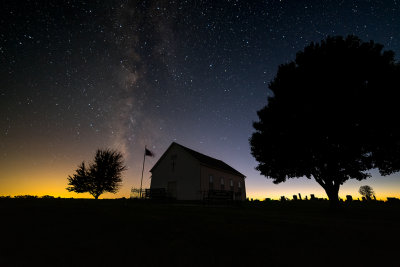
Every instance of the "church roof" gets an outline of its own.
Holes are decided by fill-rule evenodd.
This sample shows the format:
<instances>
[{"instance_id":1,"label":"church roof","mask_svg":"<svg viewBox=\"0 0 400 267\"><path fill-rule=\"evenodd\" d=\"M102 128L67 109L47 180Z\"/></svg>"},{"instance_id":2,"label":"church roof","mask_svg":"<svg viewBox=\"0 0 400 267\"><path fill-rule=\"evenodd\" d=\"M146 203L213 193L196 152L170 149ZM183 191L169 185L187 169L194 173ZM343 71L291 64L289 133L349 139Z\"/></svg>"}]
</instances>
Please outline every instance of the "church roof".
<instances>
[{"instance_id":1,"label":"church roof","mask_svg":"<svg viewBox=\"0 0 400 267\"><path fill-rule=\"evenodd\" d=\"M220 160L211 157L186 147L175 142L173 142L170 146L171 148L174 144L180 147L196 159L203 165L213 168L217 169L237 175L242 177L246 177L245 176L224 162ZM150 171L152 171L156 166L161 159L162 157L160 159L153 167ZM168 147L167 152L169 149Z\"/></svg>"}]
</instances>

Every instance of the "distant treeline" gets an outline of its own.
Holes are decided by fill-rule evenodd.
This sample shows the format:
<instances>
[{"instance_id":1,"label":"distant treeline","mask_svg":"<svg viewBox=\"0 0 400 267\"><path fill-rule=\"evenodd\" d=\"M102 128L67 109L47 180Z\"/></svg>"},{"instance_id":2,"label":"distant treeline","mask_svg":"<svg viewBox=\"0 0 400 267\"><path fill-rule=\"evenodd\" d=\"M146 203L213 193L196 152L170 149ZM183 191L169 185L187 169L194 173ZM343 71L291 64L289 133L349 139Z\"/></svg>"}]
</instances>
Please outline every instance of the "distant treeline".
<instances>
[{"instance_id":1,"label":"distant treeline","mask_svg":"<svg viewBox=\"0 0 400 267\"><path fill-rule=\"evenodd\" d=\"M41 196L31 195L18 195L13 197L9 196L0 196L0 199L8 199L12 198L19 199L53 199L55 198L54 196L46 195ZM61 198L62 197L57 197L57 198Z\"/></svg>"},{"instance_id":2,"label":"distant treeline","mask_svg":"<svg viewBox=\"0 0 400 267\"><path fill-rule=\"evenodd\" d=\"M302 199L300 193L298 198L297 195L293 195L292 199L286 198L288 197L283 196L278 200L273 199L269 198L265 198L264 200L260 200L251 198L247 198L246 200L252 202L261 202L278 201L282 202L289 201L328 201L328 199L326 198L317 198L312 193L310 198L306 197ZM369 202L373 201L380 202L400 202L400 199L395 197L387 197L387 200L378 200L375 198L369 199L365 197L354 199L351 195L347 195L345 199L339 198L340 203L341 202Z\"/></svg>"},{"instance_id":3,"label":"distant treeline","mask_svg":"<svg viewBox=\"0 0 400 267\"><path fill-rule=\"evenodd\" d=\"M49 195L38 196L34 195L19 195L15 196L0 196L0 199L87 199L85 198L77 198L71 197L67 198L61 197L60 196L56 197ZM127 199L124 197L120 198L114 198L117 199Z\"/></svg>"},{"instance_id":4,"label":"distant treeline","mask_svg":"<svg viewBox=\"0 0 400 267\"><path fill-rule=\"evenodd\" d=\"M293 195L292 199L286 198L288 197L283 196L278 200L269 198L265 198L264 200L249 198L246 199L247 202L275 202L298 201L328 201L328 198L318 198L311 194L310 198L306 197L302 199L300 194L298 198L297 195ZM72 197L70 198L66 198L56 197L49 195L38 196L34 195L19 195L15 196L0 196L0 199L76 199ZM364 197L360 198L354 200L351 195L347 195L345 199L340 199L341 202L369 202L373 201L380 202L400 202L400 199L395 197L387 197L387 201L372 199L368 199ZM123 197L121 198L115 198L118 199L128 199ZM132 200L136 198L131 197Z\"/></svg>"}]
</instances>

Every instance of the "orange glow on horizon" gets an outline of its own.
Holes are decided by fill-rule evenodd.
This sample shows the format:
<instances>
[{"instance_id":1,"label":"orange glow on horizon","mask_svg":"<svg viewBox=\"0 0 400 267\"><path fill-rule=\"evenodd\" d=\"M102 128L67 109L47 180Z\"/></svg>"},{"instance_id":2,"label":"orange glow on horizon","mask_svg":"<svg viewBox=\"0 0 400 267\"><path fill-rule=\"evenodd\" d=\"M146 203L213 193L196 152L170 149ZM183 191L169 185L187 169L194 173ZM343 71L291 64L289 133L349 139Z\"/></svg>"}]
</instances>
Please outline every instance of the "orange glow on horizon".
<instances>
[{"instance_id":1,"label":"orange glow on horizon","mask_svg":"<svg viewBox=\"0 0 400 267\"><path fill-rule=\"evenodd\" d=\"M2 180L0 192L0 196L8 196L31 195L40 197L46 195L64 198L94 198L88 193L79 193L69 192L65 189L67 186L67 178L68 174L64 175L59 173L48 172L44 173L33 173L28 180L20 177L14 177L19 179L19 183L6 183ZM274 200L279 200L281 196L284 196L291 200L294 194L298 196L298 193L292 193L300 190L293 189L291 190L283 191L279 194L269 194L265 192L256 191L252 192L247 191L247 197L250 199L263 201L267 198ZM107 193L100 196L101 199L130 198L130 187L126 186L122 186L119 192L115 194ZM377 191L376 196L377 200L387 201L387 197L393 197L400 198L400 193L387 190L388 191ZM327 198L327 197L322 188L314 193L303 193L300 191L303 201L307 195L310 200L310 194L314 194L315 198ZM339 197L345 200L347 195L352 195L354 200L361 199L361 195L356 191L351 192L343 190L343 191L339 193Z\"/></svg>"},{"instance_id":2,"label":"orange glow on horizon","mask_svg":"<svg viewBox=\"0 0 400 267\"><path fill-rule=\"evenodd\" d=\"M80 161L75 159L52 162L39 160L36 162L30 157L24 160L8 162L7 165L0 163L1 170L0 177L0 196L34 195L39 196L48 195L56 197L69 198L94 198L88 193L79 194L66 191L68 175L72 175L77 166ZM246 194L249 199L254 199L263 200L267 198L279 200L282 195L292 200L293 195L298 195L300 192L304 200L307 195L310 199L310 194L314 194L317 198L327 198L325 191L315 181L302 178L298 179L292 179L282 184L276 185L269 180L262 177L248 177L246 180ZM393 197L400 198L400 183L399 174L392 177L375 177L362 181L349 181L342 186L339 193L340 198L345 199L347 195L352 195L353 199L362 198L358 191L359 187L366 184L370 185L375 191L378 200L386 200L387 197ZM99 197L111 199L114 198L130 198L130 190L132 186L138 188L140 185L140 171L135 168L127 171L123 176L123 183L118 194L105 193ZM149 188L150 182L148 170L152 165L150 162L146 167L145 174L143 181L143 188Z\"/></svg>"}]
</instances>

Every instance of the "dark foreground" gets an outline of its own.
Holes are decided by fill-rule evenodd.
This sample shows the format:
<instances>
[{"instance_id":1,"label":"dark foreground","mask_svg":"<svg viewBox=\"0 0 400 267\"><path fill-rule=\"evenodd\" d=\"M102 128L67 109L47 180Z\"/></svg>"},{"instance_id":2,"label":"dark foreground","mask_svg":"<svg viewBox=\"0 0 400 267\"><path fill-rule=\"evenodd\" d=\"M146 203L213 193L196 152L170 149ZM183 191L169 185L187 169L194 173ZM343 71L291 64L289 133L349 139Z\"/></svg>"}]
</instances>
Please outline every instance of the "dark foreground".
<instances>
[{"instance_id":1,"label":"dark foreground","mask_svg":"<svg viewBox=\"0 0 400 267\"><path fill-rule=\"evenodd\" d=\"M400 206L383 203L355 203L335 212L330 211L326 202L266 203L248 203L237 206L219 206L197 205L190 203L155 203L127 200L112 200L24 199L0 199L1 224L0 266L262 266L278 266L282 265L305 266L400 266Z\"/></svg>"}]
</instances>

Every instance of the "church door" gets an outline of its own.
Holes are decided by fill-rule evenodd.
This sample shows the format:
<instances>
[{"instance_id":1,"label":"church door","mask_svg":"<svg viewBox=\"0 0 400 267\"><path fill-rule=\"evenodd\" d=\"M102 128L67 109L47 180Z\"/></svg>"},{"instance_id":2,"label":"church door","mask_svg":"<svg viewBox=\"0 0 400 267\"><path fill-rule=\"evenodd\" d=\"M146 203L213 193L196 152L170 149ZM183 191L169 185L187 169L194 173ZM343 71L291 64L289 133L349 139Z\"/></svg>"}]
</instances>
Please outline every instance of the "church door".
<instances>
[{"instance_id":1,"label":"church door","mask_svg":"<svg viewBox=\"0 0 400 267\"><path fill-rule=\"evenodd\" d=\"M168 183L168 193L169 197L174 198L178 197L177 196L176 187L176 181L171 181L169 182Z\"/></svg>"}]
</instances>

